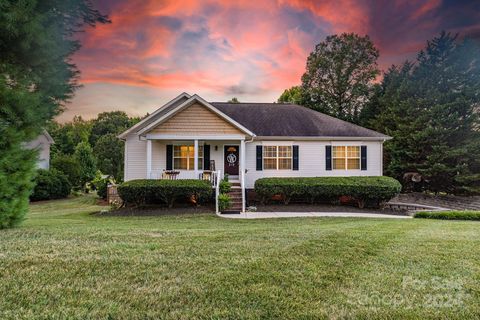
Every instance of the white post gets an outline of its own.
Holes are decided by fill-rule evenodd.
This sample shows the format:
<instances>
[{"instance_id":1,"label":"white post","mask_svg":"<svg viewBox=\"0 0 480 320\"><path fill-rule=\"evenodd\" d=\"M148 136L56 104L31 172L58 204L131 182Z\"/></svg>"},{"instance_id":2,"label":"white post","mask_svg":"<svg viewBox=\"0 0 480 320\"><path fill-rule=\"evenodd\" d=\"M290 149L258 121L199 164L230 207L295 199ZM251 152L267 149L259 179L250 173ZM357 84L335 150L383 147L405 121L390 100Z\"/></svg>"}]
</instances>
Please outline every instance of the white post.
<instances>
[{"instance_id":1,"label":"white post","mask_svg":"<svg viewBox=\"0 0 480 320\"><path fill-rule=\"evenodd\" d=\"M199 179L198 172L198 141L196 138L194 141L194 169L195 179Z\"/></svg>"},{"instance_id":2,"label":"white post","mask_svg":"<svg viewBox=\"0 0 480 320\"><path fill-rule=\"evenodd\" d=\"M242 199L242 212L245 212L245 140L243 139L241 140L240 149L240 179L241 183Z\"/></svg>"},{"instance_id":3,"label":"white post","mask_svg":"<svg viewBox=\"0 0 480 320\"><path fill-rule=\"evenodd\" d=\"M152 163L152 140L147 140L147 151L146 149L147 155L147 179L151 179Z\"/></svg>"}]
</instances>

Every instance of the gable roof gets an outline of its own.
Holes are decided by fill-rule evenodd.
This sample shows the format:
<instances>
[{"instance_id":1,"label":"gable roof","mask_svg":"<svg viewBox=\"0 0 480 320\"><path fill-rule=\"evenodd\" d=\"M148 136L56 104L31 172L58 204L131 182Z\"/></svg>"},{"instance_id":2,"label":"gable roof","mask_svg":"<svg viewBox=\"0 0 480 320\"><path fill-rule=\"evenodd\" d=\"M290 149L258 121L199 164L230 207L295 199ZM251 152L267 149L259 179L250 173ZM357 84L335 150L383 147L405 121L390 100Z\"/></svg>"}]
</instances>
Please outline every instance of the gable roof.
<instances>
[{"instance_id":1,"label":"gable roof","mask_svg":"<svg viewBox=\"0 0 480 320\"><path fill-rule=\"evenodd\" d=\"M143 119L139 122L122 133L117 138L124 139L130 133L136 132L136 131L140 130L146 126L147 126L160 117L166 114L172 110L176 107L188 100L192 96L184 92L179 95Z\"/></svg>"},{"instance_id":2,"label":"gable roof","mask_svg":"<svg viewBox=\"0 0 480 320\"><path fill-rule=\"evenodd\" d=\"M184 102L172 108L165 110L156 116L156 118L144 127L137 131L138 134L144 134L151 130L157 126L161 123L167 120L177 113L194 104L197 103L202 105L216 114L231 124L238 129L246 134L251 136L255 136L255 134L247 128L237 122L233 119L216 108L209 103L198 95L194 94L194 95Z\"/></svg>"},{"instance_id":3,"label":"gable roof","mask_svg":"<svg viewBox=\"0 0 480 320\"><path fill-rule=\"evenodd\" d=\"M252 131L258 136L275 137L287 136L292 137L355 137L379 139L389 139L390 137L381 133L332 117L305 107L293 104L267 103L234 103L212 102L213 106Z\"/></svg>"}]
</instances>

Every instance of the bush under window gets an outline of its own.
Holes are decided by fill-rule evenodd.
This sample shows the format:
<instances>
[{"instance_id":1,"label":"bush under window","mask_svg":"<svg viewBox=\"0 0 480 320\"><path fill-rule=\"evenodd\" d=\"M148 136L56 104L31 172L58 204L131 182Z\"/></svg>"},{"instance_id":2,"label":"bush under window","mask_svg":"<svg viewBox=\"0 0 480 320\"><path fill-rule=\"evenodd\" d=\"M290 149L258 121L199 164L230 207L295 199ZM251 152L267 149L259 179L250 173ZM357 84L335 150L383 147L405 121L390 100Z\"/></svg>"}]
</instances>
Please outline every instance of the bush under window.
<instances>
[{"instance_id":1,"label":"bush under window","mask_svg":"<svg viewBox=\"0 0 480 320\"><path fill-rule=\"evenodd\" d=\"M61 172L54 169L46 170L40 169L37 173L35 180L35 186L33 192L30 197L31 202L32 201L48 200L55 199L66 198L70 194L72 186L69 181L66 175Z\"/></svg>"},{"instance_id":2,"label":"bush under window","mask_svg":"<svg viewBox=\"0 0 480 320\"><path fill-rule=\"evenodd\" d=\"M139 180L133 180L122 183L118 188L118 192L123 201L129 204L140 206L151 203L156 203L160 202L172 207L176 201L190 199L197 203L208 200L212 197L212 186L208 181L202 180L187 179L183 180L157 180L141 179Z\"/></svg>"},{"instance_id":3,"label":"bush under window","mask_svg":"<svg viewBox=\"0 0 480 320\"><path fill-rule=\"evenodd\" d=\"M325 201L334 202L338 201L340 197L345 196L354 199L360 207L368 206L377 207L383 202L388 201L399 193L401 189L401 184L395 179L388 177L378 176L380 177L323 177L301 178L266 178L258 179L255 183L255 190L263 204L275 196L280 196L284 203L288 204L292 198L305 199L312 203L316 201Z\"/></svg>"}]
</instances>

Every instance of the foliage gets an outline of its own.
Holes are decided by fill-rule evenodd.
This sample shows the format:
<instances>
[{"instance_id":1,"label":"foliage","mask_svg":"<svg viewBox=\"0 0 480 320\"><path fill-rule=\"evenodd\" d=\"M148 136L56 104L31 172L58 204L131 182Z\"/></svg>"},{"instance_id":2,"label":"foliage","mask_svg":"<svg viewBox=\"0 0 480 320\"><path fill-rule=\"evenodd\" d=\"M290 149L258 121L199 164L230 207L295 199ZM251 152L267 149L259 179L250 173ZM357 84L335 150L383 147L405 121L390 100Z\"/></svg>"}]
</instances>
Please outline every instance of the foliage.
<instances>
[{"instance_id":1,"label":"foliage","mask_svg":"<svg viewBox=\"0 0 480 320\"><path fill-rule=\"evenodd\" d=\"M66 175L70 183L74 187L81 187L81 170L80 172L81 167L79 161L72 155L61 154L57 154L52 158L51 163L51 168L55 169L61 172Z\"/></svg>"},{"instance_id":2,"label":"foliage","mask_svg":"<svg viewBox=\"0 0 480 320\"><path fill-rule=\"evenodd\" d=\"M76 146L80 143L88 141L91 134L92 122L90 121L83 120L81 116L75 116L72 121L62 124L53 121L48 124L47 130L55 142L51 147L51 152L52 156L59 154L65 154L70 155L74 153Z\"/></svg>"},{"instance_id":3,"label":"foliage","mask_svg":"<svg viewBox=\"0 0 480 320\"><path fill-rule=\"evenodd\" d=\"M328 36L324 41L316 45L315 50L308 56L306 71L302 77L302 105L347 121L358 123L361 110L369 100L372 95L373 82L379 73L376 63L379 53L368 36L362 37L353 33L344 33L340 35Z\"/></svg>"},{"instance_id":4,"label":"foliage","mask_svg":"<svg viewBox=\"0 0 480 320\"><path fill-rule=\"evenodd\" d=\"M80 182L82 187L85 187L86 183L91 181L95 177L96 169L96 160L94 156L93 151L88 142L83 142L78 144L75 150L74 156L80 165Z\"/></svg>"},{"instance_id":5,"label":"foliage","mask_svg":"<svg viewBox=\"0 0 480 320\"><path fill-rule=\"evenodd\" d=\"M137 206L141 206L156 201L160 201L166 204L171 208L177 199L188 199L193 197L198 202L211 198L212 192L211 184L208 181L188 179L182 180L157 180L141 179L139 180L133 180L125 182L118 186L118 192L121 198L127 203L135 204Z\"/></svg>"},{"instance_id":6,"label":"foliage","mask_svg":"<svg viewBox=\"0 0 480 320\"><path fill-rule=\"evenodd\" d=\"M93 185L96 191L98 196L103 199L107 199L108 185L111 184L115 184L116 182L114 178L108 175L106 175L102 174L102 172L98 170L95 175L95 177L92 182Z\"/></svg>"},{"instance_id":7,"label":"foliage","mask_svg":"<svg viewBox=\"0 0 480 320\"><path fill-rule=\"evenodd\" d=\"M106 134L98 139L96 144L94 148L94 154L97 160L97 165L98 169L107 174L114 176L117 180L122 181L123 179L124 153L124 142L117 138L117 136L113 134Z\"/></svg>"},{"instance_id":8,"label":"foliage","mask_svg":"<svg viewBox=\"0 0 480 320\"><path fill-rule=\"evenodd\" d=\"M71 185L66 176L61 172L54 169L47 170L39 169L35 178L35 186L33 192L30 196L30 200L33 201L47 200L65 198L70 194L71 190Z\"/></svg>"},{"instance_id":9,"label":"foliage","mask_svg":"<svg viewBox=\"0 0 480 320\"><path fill-rule=\"evenodd\" d=\"M378 177L325 177L303 178L264 178L258 179L255 183L255 191L261 198L263 204L275 195L281 195L285 204L288 204L292 198L307 198L312 202L316 200L326 200L333 201L337 200L342 196L350 196L357 200L360 207L366 205L373 206L377 206L382 202L388 201L400 192L401 186L399 182L393 178L380 176Z\"/></svg>"},{"instance_id":10,"label":"foliage","mask_svg":"<svg viewBox=\"0 0 480 320\"><path fill-rule=\"evenodd\" d=\"M219 188L220 193L229 193L231 189L231 183L227 180L229 179L224 179L220 181Z\"/></svg>"},{"instance_id":11,"label":"foliage","mask_svg":"<svg viewBox=\"0 0 480 320\"><path fill-rule=\"evenodd\" d=\"M122 111L113 111L111 112L103 112L98 114L97 118L92 121L92 125L91 134L89 138L89 141L92 146L96 146L98 140L103 137L107 135L111 135L115 136L119 134L127 129L135 123L135 120L128 117L126 113Z\"/></svg>"},{"instance_id":12,"label":"foliage","mask_svg":"<svg viewBox=\"0 0 480 320\"><path fill-rule=\"evenodd\" d=\"M231 207L231 200L228 194L224 193L220 193L218 197L218 203L219 211L221 212L225 211L229 208Z\"/></svg>"},{"instance_id":13,"label":"foliage","mask_svg":"<svg viewBox=\"0 0 480 320\"><path fill-rule=\"evenodd\" d=\"M32 140L40 134L45 124L61 111L65 102L72 96L76 88L79 72L70 59L72 55L79 47L79 41L73 36L85 26L107 22L107 18L94 9L90 1L84 0L47 0L43 1L27 0L22 1L0 0L0 133L2 138L0 144L0 227L10 227L21 221L27 210L28 197L33 186L32 181L35 171L35 153L21 148L24 143Z\"/></svg>"},{"instance_id":14,"label":"foliage","mask_svg":"<svg viewBox=\"0 0 480 320\"><path fill-rule=\"evenodd\" d=\"M415 213L415 218L437 219L448 220L480 220L480 211L470 211L422 211Z\"/></svg>"},{"instance_id":15,"label":"foliage","mask_svg":"<svg viewBox=\"0 0 480 320\"><path fill-rule=\"evenodd\" d=\"M237 97L234 97L226 102L230 103L240 103L240 102Z\"/></svg>"},{"instance_id":16,"label":"foliage","mask_svg":"<svg viewBox=\"0 0 480 320\"><path fill-rule=\"evenodd\" d=\"M480 123L478 114L480 83L480 45L468 39L460 40L445 32L427 43L427 48L419 53L416 64L406 62L401 66L394 66L387 71L378 92L378 104L370 114L377 114L369 122L372 128L384 132L394 138L385 144L386 174L401 180L406 173L417 172L423 176L421 187L425 190L434 192L461 193L480 193Z\"/></svg>"},{"instance_id":17,"label":"foliage","mask_svg":"<svg viewBox=\"0 0 480 320\"><path fill-rule=\"evenodd\" d=\"M287 89L285 89L283 93L281 95L278 100L278 103L289 103L302 105L302 87L300 86L292 86L291 88Z\"/></svg>"}]
</instances>

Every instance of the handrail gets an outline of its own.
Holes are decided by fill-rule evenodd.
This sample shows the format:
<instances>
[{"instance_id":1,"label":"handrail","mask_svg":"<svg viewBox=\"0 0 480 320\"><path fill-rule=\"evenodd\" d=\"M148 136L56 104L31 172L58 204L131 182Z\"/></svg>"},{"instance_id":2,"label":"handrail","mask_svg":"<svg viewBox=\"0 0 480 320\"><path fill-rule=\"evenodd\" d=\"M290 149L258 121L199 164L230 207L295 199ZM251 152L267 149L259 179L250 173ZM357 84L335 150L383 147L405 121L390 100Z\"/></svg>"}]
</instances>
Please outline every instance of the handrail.
<instances>
[{"instance_id":1,"label":"handrail","mask_svg":"<svg viewBox=\"0 0 480 320\"><path fill-rule=\"evenodd\" d=\"M218 170L214 173L216 173L216 175L214 178L215 196L215 201L216 213L218 216L219 212L219 203L218 199L219 195L219 189L221 173L221 170Z\"/></svg>"}]
</instances>

